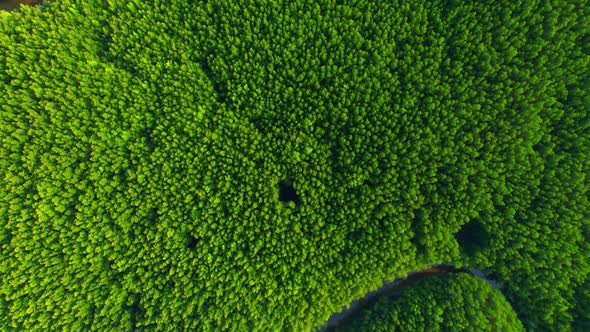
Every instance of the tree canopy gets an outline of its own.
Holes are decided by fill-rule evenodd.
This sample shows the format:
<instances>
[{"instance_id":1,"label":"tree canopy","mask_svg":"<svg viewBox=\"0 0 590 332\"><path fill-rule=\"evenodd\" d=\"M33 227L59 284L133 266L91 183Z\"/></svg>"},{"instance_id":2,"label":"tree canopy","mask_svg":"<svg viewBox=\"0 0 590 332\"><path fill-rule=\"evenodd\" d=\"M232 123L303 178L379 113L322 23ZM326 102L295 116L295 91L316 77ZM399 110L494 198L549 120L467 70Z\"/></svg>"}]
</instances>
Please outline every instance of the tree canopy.
<instances>
[{"instance_id":1,"label":"tree canopy","mask_svg":"<svg viewBox=\"0 0 590 332\"><path fill-rule=\"evenodd\" d=\"M92 330L307 331L323 325L330 315L383 283L430 264L453 262L487 271L499 284L527 330L565 331L587 327L589 312L587 287L590 269L590 143L588 110L590 105L590 7L585 0L560 1L544 0L478 2L457 0L413 1L335 0L301 1L249 0L169 1L59 0L0 14L0 326L17 330Z\"/></svg>"}]
</instances>

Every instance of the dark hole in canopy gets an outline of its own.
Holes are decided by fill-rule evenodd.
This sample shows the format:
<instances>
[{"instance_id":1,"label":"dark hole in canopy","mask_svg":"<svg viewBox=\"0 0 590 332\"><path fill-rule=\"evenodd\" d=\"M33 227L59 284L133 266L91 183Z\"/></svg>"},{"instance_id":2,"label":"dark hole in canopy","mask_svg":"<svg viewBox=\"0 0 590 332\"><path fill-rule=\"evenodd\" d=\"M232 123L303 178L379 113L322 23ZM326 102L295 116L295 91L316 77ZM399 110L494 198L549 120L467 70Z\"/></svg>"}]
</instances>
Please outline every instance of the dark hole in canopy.
<instances>
[{"instance_id":1,"label":"dark hole in canopy","mask_svg":"<svg viewBox=\"0 0 590 332\"><path fill-rule=\"evenodd\" d=\"M286 203L292 201L297 205L299 204L300 200L293 186L283 181L279 183L279 200Z\"/></svg>"},{"instance_id":2,"label":"dark hole in canopy","mask_svg":"<svg viewBox=\"0 0 590 332\"><path fill-rule=\"evenodd\" d=\"M197 238L190 234L187 234L187 248L191 249L195 249L197 245L198 241Z\"/></svg>"},{"instance_id":3,"label":"dark hole in canopy","mask_svg":"<svg viewBox=\"0 0 590 332\"><path fill-rule=\"evenodd\" d=\"M463 225L459 232L455 233L455 237L463 251L470 255L474 254L488 245L489 239L489 235L484 226L478 221L473 221Z\"/></svg>"}]
</instances>

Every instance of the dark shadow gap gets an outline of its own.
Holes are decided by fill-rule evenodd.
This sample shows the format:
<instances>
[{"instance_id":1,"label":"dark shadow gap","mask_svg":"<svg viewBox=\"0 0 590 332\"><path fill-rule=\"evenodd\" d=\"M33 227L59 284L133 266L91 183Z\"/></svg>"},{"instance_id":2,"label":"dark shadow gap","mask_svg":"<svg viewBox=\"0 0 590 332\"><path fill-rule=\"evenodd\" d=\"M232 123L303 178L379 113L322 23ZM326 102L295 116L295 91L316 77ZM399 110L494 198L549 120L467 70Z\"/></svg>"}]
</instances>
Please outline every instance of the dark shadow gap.
<instances>
[{"instance_id":1,"label":"dark shadow gap","mask_svg":"<svg viewBox=\"0 0 590 332\"><path fill-rule=\"evenodd\" d=\"M217 102L222 103L226 103L227 99L227 88L217 80L210 66L208 59L204 57L201 62L201 67L203 71L212 84L216 94L217 98Z\"/></svg>"},{"instance_id":2,"label":"dark shadow gap","mask_svg":"<svg viewBox=\"0 0 590 332\"><path fill-rule=\"evenodd\" d=\"M151 208L148 213L147 216L147 220L149 224L149 225L153 226L157 223L159 219L158 210L157 208Z\"/></svg>"},{"instance_id":3,"label":"dark shadow gap","mask_svg":"<svg viewBox=\"0 0 590 332\"><path fill-rule=\"evenodd\" d=\"M489 245L489 235L482 223L478 221L472 221L463 225L459 232L455 233L455 237L462 251L471 256L472 256L479 251Z\"/></svg>"},{"instance_id":4,"label":"dark shadow gap","mask_svg":"<svg viewBox=\"0 0 590 332\"><path fill-rule=\"evenodd\" d=\"M291 201L293 202L297 205L299 205L300 199L292 185L287 183L283 181L279 183L279 200L286 203Z\"/></svg>"},{"instance_id":5,"label":"dark shadow gap","mask_svg":"<svg viewBox=\"0 0 590 332\"><path fill-rule=\"evenodd\" d=\"M186 242L187 248L188 248L192 250L196 249L198 242L197 238L190 234L187 234L187 244Z\"/></svg>"}]
</instances>

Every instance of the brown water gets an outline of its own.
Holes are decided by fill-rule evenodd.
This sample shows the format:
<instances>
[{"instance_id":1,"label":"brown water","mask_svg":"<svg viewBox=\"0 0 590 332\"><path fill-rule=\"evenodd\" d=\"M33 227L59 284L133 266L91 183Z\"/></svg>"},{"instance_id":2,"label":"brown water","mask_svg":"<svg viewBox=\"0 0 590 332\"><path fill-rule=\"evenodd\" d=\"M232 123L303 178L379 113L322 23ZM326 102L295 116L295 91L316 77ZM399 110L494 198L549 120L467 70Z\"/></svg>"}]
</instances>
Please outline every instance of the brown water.
<instances>
[{"instance_id":1,"label":"brown water","mask_svg":"<svg viewBox=\"0 0 590 332\"><path fill-rule=\"evenodd\" d=\"M19 8L21 4L26 5L31 5L40 4L42 0L0 0L0 10L5 10L9 11L18 9Z\"/></svg>"}]
</instances>

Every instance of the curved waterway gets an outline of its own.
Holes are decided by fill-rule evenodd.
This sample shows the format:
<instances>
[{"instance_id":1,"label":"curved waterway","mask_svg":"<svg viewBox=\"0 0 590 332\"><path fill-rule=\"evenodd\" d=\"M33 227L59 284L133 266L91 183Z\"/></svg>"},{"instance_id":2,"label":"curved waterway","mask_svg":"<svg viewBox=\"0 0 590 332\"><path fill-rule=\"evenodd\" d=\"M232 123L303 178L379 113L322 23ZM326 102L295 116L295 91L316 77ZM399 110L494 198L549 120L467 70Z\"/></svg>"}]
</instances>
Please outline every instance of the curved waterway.
<instances>
[{"instance_id":1,"label":"curved waterway","mask_svg":"<svg viewBox=\"0 0 590 332\"><path fill-rule=\"evenodd\" d=\"M457 268L450 264L438 264L422 270L409 272L406 278L397 279L392 282L386 283L378 289L368 293L363 298L353 301L346 309L346 307L340 312L333 314L322 328L317 329L316 332L331 332L338 328L350 324L354 319L362 310L371 306L376 303L379 298L383 296L395 298L399 296L403 290L415 284L421 280L429 277L453 273L468 273L481 278L485 280L495 288L500 288L493 280L487 279L482 271L475 269Z\"/></svg>"}]
</instances>

